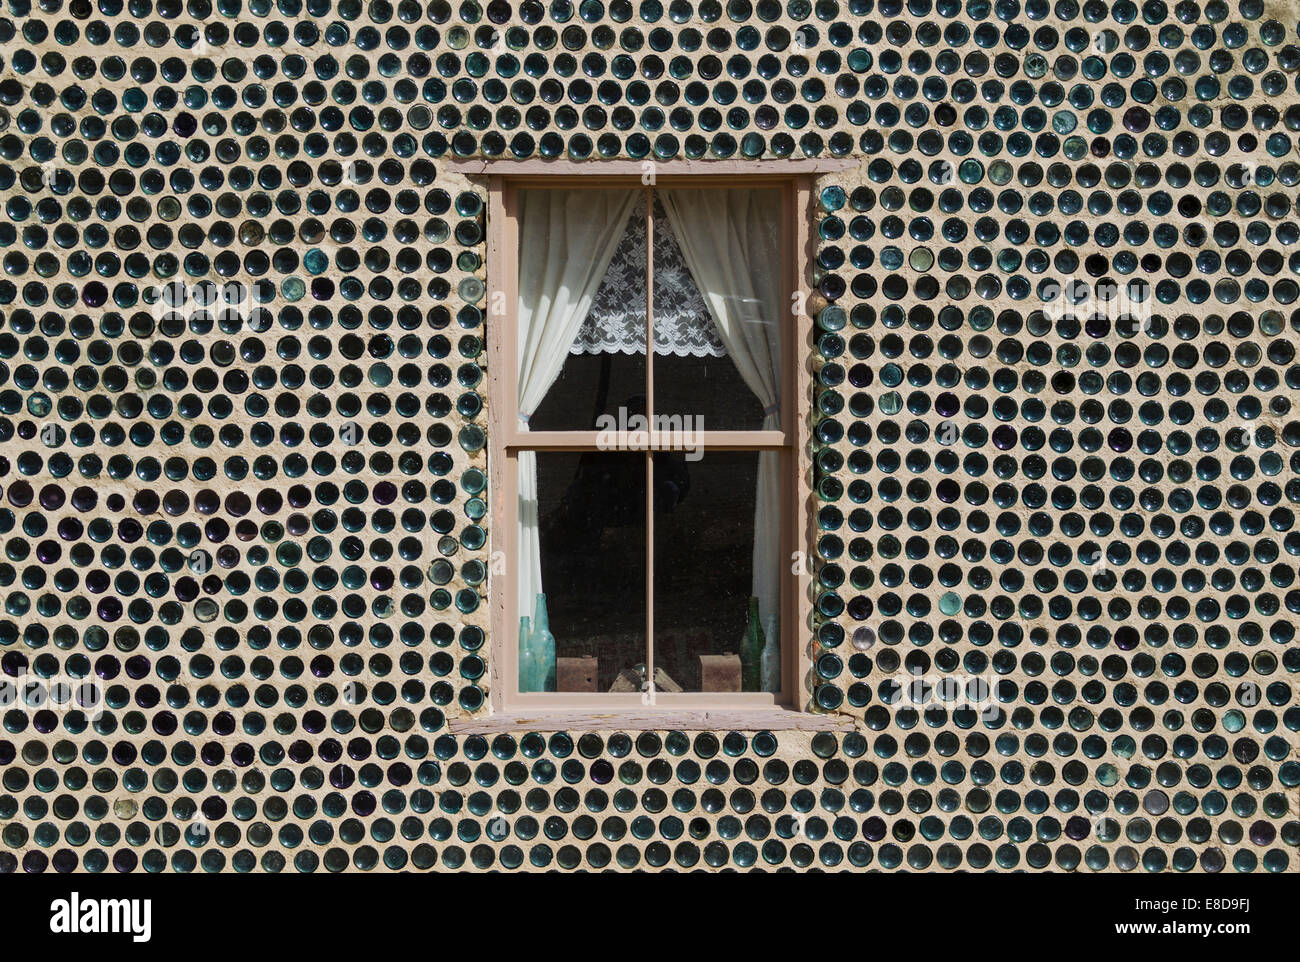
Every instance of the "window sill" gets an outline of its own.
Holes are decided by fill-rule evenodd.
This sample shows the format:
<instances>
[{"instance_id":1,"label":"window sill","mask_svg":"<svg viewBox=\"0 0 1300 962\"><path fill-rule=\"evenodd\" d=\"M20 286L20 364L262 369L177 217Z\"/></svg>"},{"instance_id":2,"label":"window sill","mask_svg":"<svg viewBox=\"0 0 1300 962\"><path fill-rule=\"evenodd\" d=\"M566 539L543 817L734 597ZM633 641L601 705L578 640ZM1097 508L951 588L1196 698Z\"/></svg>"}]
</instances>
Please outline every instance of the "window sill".
<instances>
[{"instance_id":1,"label":"window sill","mask_svg":"<svg viewBox=\"0 0 1300 962\"><path fill-rule=\"evenodd\" d=\"M492 715L449 720L449 729L453 735L490 734L503 732L611 730L700 731L851 731L856 727L849 716L805 713L787 708L761 707L748 709L719 710L661 709L624 710L612 708L606 711L577 710L531 711L524 709L499 711Z\"/></svg>"}]
</instances>

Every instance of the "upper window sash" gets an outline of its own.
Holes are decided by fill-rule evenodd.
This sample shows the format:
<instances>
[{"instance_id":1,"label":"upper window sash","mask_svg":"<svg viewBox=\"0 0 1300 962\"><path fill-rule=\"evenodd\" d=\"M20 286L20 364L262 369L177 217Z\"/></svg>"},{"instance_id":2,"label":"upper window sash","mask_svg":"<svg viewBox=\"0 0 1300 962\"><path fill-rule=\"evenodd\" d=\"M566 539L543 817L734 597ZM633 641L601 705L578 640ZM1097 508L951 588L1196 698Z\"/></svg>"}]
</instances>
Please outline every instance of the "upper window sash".
<instances>
[{"instance_id":1,"label":"upper window sash","mask_svg":"<svg viewBox=\"0 0 1300 962\"><path fill-rule=\"evenodd\" d=\"M503 335L505 369L499 373L502 391L498 403L513 411L513 401L518 395L517 318L519 254L518 191L544 189L641 190L678 187L721 189L777 188L781 189L782 239L781 264L791 264L797 255L794 210L796 191L795 177L766 174L741 175L659 175L651 186L638 176L510 176L500 185L504 221L499 254L509 255L502 276L501 310L507 322ZM721 449L776 449L796 443L795 420L799 415L793 386L796 372L795 341L798 313L788 282L782 297L780 318L782 371L780 396L781 420L780 430L746 429L719 431L705 429L686 438L683 432L651 425L647 442L652 450L678 450L683 441L698 437L704 444ZM517 417L502 416L498 426L506 448L565 450L598 446L599 431L535 431L522 428ZM647 385L653 393L653 352L647 348ZM647 244L648 260L652 257L653 241ZM653 343L647 330L647 345ZM654 413L655 418L670 416Z\"/></svg>"}]
</instances>

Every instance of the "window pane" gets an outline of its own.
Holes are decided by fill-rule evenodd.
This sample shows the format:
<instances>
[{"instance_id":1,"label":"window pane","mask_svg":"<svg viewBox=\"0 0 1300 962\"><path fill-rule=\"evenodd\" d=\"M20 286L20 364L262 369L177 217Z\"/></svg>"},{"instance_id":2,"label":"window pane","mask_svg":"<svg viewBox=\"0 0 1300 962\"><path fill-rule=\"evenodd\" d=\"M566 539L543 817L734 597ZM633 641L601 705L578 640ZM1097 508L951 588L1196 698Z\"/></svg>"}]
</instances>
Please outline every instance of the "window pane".
<instances>
[{"instance_id":1,"label":"window pane","mask_svg":"<svg viewBox=\"0 0 1300 962\"><path fill-rule=\"evenodd\" d=\"M764 425L763 407L740 376L729 357L683 357L658 354L655 358L655 398L657 426L663 429L680 429L685 431L760 430Z\"/></svg>"},{"instance_id":2,"label":"window pane","mask_svg":"<svg viewBox=\"0 0 1300 962\"><path fill-rule=\"evenodd\" d=\"M749 620L750 599L755 593L755 505L761 459L780 459L777 453L709 451L700 460L687 461L683 455L659 454L655 462L656 491L662 491L655 514L655 666L658 691L670 690L674 684L685 691L743 691L741 655ZM761 565L778 565L780 518L774 512L759 531ZM779 594L766 589L758 623L779 653ZM763 582L779 589L779 572L767 569Z\"/></svg>"},{"instance_id":3,"label":"window pane","mask_svg":"<svg viewBox=\"0 0 1300 962\"><path fill-rule=\"evenodd\" d=\"M569 354L558 377L528 422L529 431L598 430L601 426L600 418L606 414L617 424L621 408L631 412L645 413L645 354L606 354Z\"/></svg>"},{"instance_id":4,"label":"window pane","mask_svg":"<svg viewBox=\"0 0 1300 962\"><path fill-rule=\"evenodd\" d=\"M596 288L590 306L563 358L562 367L526 423L529 431L598 430L598 419L607 414L617 419L621 408L644 413L646 384L644 344L646 286L644 202L637 199L610 262ZM521 277L531 276L524 265L527 258L555 257L556 251L526 245L521 231L520 257ZM609 191L587 191L592 200L616 193ZM523 209L528 212L527 195L537 192L521 191ZM536 365L525 363L525 371Z\"/></svg>"},{"instance_id":5,"label":"window pane","mask_svg":"<svg viewBox=\"0 0 1300 962\"><path fill-rule=\"evenodd\" d=\"M608 692L612 689L639 691L641 676L636 667L645 664L645 456L639 453L592 452L537 452L537 506L542 590L545 594L549 629L555 640L556 691ZM521 521L529 506L521 505Z\"/></svg>"},{"instance_id":6,"label":"window pane","mask_svg":"<svg viewBox=\"0 0 1300 962\"><path fill-rule=\"evenodd\" d=\"M781 260L782 195L779 190L714 189L660 191L665 215L656 220L654 249L656 354L654 370L655 414L693 419L686 423L704 430L779 429L782 336L780 323L787 317Z\"/></svg>"}]
</instances>

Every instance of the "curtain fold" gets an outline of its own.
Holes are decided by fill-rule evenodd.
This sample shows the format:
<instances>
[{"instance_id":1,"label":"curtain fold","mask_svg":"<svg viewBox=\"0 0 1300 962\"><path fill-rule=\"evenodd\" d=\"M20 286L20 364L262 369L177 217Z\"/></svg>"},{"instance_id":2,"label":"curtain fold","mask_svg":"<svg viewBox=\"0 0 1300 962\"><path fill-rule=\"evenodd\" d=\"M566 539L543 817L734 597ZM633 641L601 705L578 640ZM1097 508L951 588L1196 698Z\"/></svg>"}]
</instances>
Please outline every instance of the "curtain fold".
<instances>
[{"instance_id":1,"label":"curtain fold","mask_svg":"<svg viewBox=\"0 0 1300 962\"><path fill-rule=\"evenodd\" d=\"M538 189L519 191L519 263L517 352L518 374L518 415L523 429L559 374L625 230L637 195L635 191ZM542 592L536 453L522 450L519 454L518 615L531 614L536 594Z\"/></svg>"},{"instance_id":2,"label":"curtain fold","mask_svg":"<svg viewBox=\"0 0 1300 962\"><path fill-rule=\"evenodd\" d=\"M764 429L780 429L782 283L780 191L774 190L705 189L667 190L659 193L688 268L706 303L723 344L745 383L764 406ZM760 621L768 638L779 632L780 582L784 562L780 555L780 455L766 450L759 454L755 509L752 592L759 599Z\"/></svg>"}]
</instances>

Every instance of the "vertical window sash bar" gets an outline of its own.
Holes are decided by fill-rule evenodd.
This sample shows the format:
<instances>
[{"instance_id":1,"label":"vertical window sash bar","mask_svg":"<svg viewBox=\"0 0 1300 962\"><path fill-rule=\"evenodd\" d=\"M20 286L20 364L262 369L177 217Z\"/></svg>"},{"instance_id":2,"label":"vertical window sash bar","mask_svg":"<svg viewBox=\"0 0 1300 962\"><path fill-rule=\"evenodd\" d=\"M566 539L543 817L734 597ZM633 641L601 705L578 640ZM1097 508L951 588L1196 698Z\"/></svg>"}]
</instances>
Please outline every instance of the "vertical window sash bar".
<instances>
[{"instance_id":1,"label":"vertical window sash bar","mask_svg":"<svg viewBox=\"0 0 1300 962\"><path fill-rule=\"evenodd\" d=\"M781 261L785 281L780 288L782 296L780 325L781 335L781 426L791 445L780 454L780 495L778 503L787 509L781 512L781 558L793 557L795 548L800 546L798 495L800 485L795 472L799 459L797 451L797 405L800 365L796 359L800 318L793 313L794 293L800 289L802 278L799 271L801 260L796 231L795 204L799 194L793 182L781 186ZM796 649L802 626L797 616L799 591L803 581L792 573L781 578L779 595L780 615L779 619L781 679L778 702L792 701L798 675Z\"/></svg>"},{"instance_id":2,"label":"vertical window sash bar","mask_svg":"<svg viewBox=\"0 0 1300 962\"><path fill-rule=\"evenodd\" d=\"M655 651L654 620L654 547L655 543L654 524L654 476L653 453L648 446L645 453L646 489L645 529L646 545L645 580L646 606L646 682L652 700L655 694L654 683L655 676L654 655ZM646 293L646 399L647 427L654 425L654 386L653 363L654 359L653 296L653 248L654 244L653 189L647 186L644 192L646 233L645 289Z\"/></svg>"}]
</instances>

